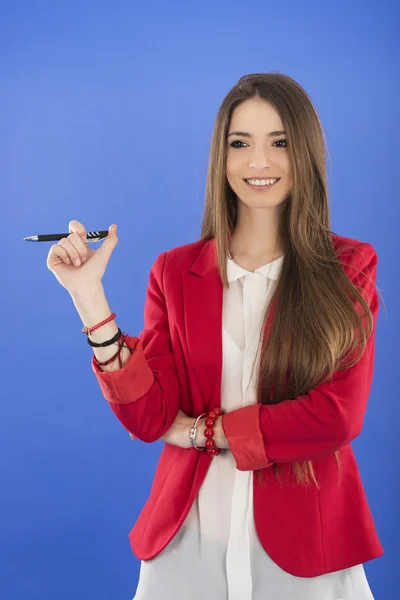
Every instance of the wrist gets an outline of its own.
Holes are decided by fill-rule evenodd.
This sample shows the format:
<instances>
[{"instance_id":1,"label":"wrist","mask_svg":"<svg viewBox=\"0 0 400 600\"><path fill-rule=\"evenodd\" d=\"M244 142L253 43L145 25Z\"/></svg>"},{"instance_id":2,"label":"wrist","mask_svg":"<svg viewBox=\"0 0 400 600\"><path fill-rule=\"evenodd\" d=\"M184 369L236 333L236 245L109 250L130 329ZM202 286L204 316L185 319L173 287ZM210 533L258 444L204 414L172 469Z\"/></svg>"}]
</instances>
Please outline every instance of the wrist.
<instances>
[{"instance_id":1,"label":"wrist","mask_svg":"<svg viewBox=\"0 0 400 600\"><path fill-rule=\"evenodd\" d=\"M96 286L96 287L86 289L86 291L70 293L72 299L75 307L85 327L92 327L108 318L112 312L105 295L103 287ZM109 330L112 322L113 323L115 329L115 322L114 321L107 323Z\"/></svg>"},{"instance_id":2,"label":"wrist","mask_svg":"<svg viewBox=\"0 0 400 600\"><path fill-rule=\"evenodd\" d=\"M207 438L205 437L204 432L206 428L205 423L206 417L204 416L198 421L197 426L196 440L194 442L195 445L199 447L205 447L205 443ZM193 420L191 424L192 426L193 424Z\"/></svg>"},{"instance_id":3,"label":"wrist","mask_svg":"<svg viewBox=\"0 0 400 600\"><path fill-rule=\"evenodd\" d=\"M214 435L213 439L217 448L222 449L229 449L229 444L222 427L222 415L219 415L215 421L214 428ZM205 422L207 417L202 417L199 421L197 425L197 431L196 436L195 445L199 447L205 447L206 441L207 439L204 434L206 427ZM193 425L194 422L191 418L190 423L190 427L194 426Z\"/></svg>"},{"instance_id":4,"label":"wrist","mask_svg":"<svg viewBox=\"0 0 400 600\"><path fill-rule=\"evenodd\" d=\"M225 435L222 425L222 415L219 415L215 422L214 429L214 438L216 446L221 449L229 449L229 443Z\"/></svg>"},{"instance_id":5,"label":"wrist","mask_svg":"<svg viewBox=\"0 0 400 600\"><path fill-rule=\"evenodd\" d=\"M106 295L101 281L90 284L86 283L84 288L79 289L75 290L68 290L70 295L73 300L79 303L91 302Z\"/></svg>"}]
</instances>

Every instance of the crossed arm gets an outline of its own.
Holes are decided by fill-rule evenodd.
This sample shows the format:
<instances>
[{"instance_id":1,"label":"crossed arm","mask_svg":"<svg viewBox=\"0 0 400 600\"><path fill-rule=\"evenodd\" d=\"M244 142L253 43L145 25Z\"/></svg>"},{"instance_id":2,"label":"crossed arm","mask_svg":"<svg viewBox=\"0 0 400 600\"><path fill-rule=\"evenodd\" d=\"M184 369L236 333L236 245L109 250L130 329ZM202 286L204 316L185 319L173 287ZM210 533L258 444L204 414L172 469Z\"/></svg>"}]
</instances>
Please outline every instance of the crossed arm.
<instances>
[{"instance_id":1,"label":"crossed arm","mask_svg":"<svg viewBox=\"0 0 400 600\"><path fill-rule=\"evenodd\" d=\"M334 452L352 440L360 433L373 376L375 326L378 312L378 299L374 285L360 271L364 272L375 284L377 259L375 249L368 243L362 243L354 250L348 270L351 281L362 287L373 316L374 329L362 358L350 369L336 372L332 380L319 385L293 400L289 399L274 405L262 405L258 403L226 413L217 419L214 430L216 446L232 451L239 470L254 470L268 467L273 464L317 459ZM152 442L160 439L174 445L190 448L189 431L195 420L180 411L180 389L171 348L162 279L166 252L157 258L150 275L145 308L145 328L140 337L130 339L130 346L137 344L137 350L122 370L111 373L102 372L92 360L92 366L101 388L113 411L126 429L143 441ZM204 420L198 424L197 446L204 445Z\"/></svg>"},{"instance_id":2,"label":"crossed arm","mask_svg":"<svg viewBox=\"0 0 400 600\"><path fill-rule=\"evenodd\" d=\"M180 409L178 414L174 422L170 428L160 439L166 443L184 448L188 448L192 447L189 437L190 428L194 425L195 419L187 415ZM223 449L229 449L229 443L222 427L222 417L218 416L215 422L214 431L214 440L218 448ZM197 424L197 431L195 445L204 448L206 439L204 435L205 428L205 419L201 419ZM135 435L130 433L131 440L137 439Z\"/></svg>"}]
</instances>

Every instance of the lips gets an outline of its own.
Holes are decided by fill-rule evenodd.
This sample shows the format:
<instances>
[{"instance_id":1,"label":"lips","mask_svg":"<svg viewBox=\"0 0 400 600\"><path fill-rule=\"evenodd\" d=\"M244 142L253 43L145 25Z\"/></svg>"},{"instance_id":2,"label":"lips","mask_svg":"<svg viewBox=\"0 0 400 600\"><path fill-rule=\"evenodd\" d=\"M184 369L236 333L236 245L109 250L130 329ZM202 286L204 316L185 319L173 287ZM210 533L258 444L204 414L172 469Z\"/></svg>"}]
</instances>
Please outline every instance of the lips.
<instances>
[{"instance_id":1,"label":"lips","mask_svg":"<svg viewBox=\"0 0 400 600\"><path fill-rule=\"evenodd\" d=\"M247 182L249 181L247 180L253 179L257 181L268 180L274 179L278 181L280 180L280 178L274 177L265 177L264 179L258 178L252 178L242 179Z\"/></svg>"},{"instance_id":2,"label":"lips","mask_svg":"<svg viewBox=\"0 0 400 600\"><path fill-rule=\"evenodd\" d=\"M270 189L276 184L280 181L280 178L267 178L270 179L276 179L276 180L273 184L265 185L254 185L250 184L247 180L244 179L245 182L251 189L256 190L261 190L266 191Z\"/></svg>"}]
</instances>

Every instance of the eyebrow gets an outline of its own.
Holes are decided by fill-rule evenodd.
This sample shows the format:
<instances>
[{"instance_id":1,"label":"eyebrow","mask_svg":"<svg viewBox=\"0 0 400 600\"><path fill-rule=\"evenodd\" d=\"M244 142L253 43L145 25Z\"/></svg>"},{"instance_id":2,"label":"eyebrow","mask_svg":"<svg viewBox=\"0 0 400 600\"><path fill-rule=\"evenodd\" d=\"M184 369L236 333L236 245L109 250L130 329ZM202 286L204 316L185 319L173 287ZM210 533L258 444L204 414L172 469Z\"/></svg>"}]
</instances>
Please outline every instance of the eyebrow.
<instances>
[{"instance_id":1,"label":"eyebrow","mask_svg":"<svg viewBox=\"0 0 400 600\"><path fill-rule=\"evenodd\" d=\"M235 131L228 134L227 138L233 135L237 135L237 136L250 138L253 137L250 133L241 131ZM286 134L286 131L282 131L276 130L278 131L273 131L267 134L268 137L276 137L280 135Z\"/></svg>"}]
</instances>

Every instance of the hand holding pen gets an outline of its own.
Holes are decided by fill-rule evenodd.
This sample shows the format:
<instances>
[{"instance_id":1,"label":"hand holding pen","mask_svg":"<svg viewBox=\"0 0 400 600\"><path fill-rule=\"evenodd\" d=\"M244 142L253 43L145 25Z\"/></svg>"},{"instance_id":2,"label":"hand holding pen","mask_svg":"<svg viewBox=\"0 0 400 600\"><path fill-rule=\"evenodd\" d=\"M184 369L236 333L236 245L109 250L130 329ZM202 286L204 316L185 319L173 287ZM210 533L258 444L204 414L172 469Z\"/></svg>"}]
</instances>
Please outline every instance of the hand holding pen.
<instances>
[{"instance_id":1,"label":"hand holding pen","mask_svg":"<svg viewBox=\"0 0 400 600\"><path fill-rule=\"evenodd\" d=\"M77 219L69 222L69 235L59 234L45 237L55 239L60 236L59 242L51 247L47 259L47 267L55 276L61 285L72 294L84 293L88 289L94 289L100 284L106 268L114 249L118 242L118 238L116 232L117 228L115 224L111 225L108 232L96 232L98 240L105 236L104 241L98 249L94 250L88 247L88 235L84 226Z\"/></svg>"}]
</instances>

